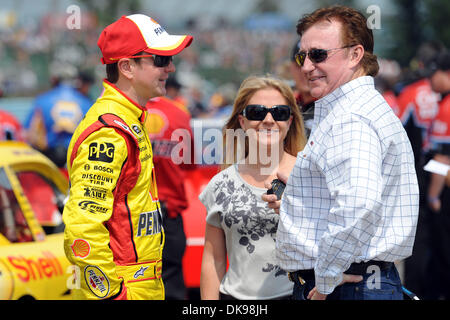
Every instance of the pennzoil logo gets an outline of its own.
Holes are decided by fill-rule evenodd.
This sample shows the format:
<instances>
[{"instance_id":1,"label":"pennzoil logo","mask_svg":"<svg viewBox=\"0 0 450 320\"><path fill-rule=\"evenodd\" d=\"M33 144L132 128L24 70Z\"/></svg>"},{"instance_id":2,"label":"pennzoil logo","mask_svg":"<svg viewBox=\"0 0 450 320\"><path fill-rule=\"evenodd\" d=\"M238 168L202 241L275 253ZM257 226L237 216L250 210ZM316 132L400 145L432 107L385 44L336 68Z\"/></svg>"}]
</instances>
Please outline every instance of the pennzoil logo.
<instances>
[{"instance_id":1,"label":"pennzoil logo","mask_svg":"<svg viewBox=\"0 0 450 320\"><path fill-rule=\"evenodd\" d=\"M105 298L109 294L110 286L109 280L105 274L101 270L101 269L96 266L88 265L84 271L84 275L86 283L89 288L94 295L100 298Z\"/></svg>"},{"instance_id":2,"label":"pennzoil logo","mask_svg":"<svg viewBox=\"0 0 450 320\"><path fill-rule=\"evenodd\" d=\"M88 159L94 161L98 161L110 163L113 161L115 148L113 144L105 142L106 143L100 143L94 142L89 145L89 154Z\"/></svg>"},{"instance_id":3,"label":"pennzoil logo","mask_svg":"<svg viewBox=\"0 0 450 320\"><path fill-rule=\"evenodd\" d=\"M157 211L153 211L151 212L144 212L139 215L139 220L138 224L136 237L139 237L143 235L147 236L149 235L153 235L161 232L161 220L160 215Z\"/></svg>"},{"instance_id":4,"label":"pennzoil logo","mask_svg":"<svg viewBox=\"0 0 450 320\"><path fill-rule=\"evenodd\" d=\"M73 254L77 257L84 258L88 256L91 248L89 244L86 240L82 239L75 239L71 247Z\"/></svg>"}]
</instances>

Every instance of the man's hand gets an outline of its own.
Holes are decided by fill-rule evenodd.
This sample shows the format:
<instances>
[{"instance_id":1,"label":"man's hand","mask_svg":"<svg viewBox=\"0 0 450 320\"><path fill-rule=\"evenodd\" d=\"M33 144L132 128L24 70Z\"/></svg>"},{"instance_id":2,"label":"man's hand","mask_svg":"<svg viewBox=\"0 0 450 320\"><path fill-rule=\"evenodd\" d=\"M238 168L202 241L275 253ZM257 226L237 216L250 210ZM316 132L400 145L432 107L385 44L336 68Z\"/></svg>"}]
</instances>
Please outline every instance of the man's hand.
<instances>
[{"instance_id":1,"label":"man's hand","mask_svg":"<svg viewBox=\"0 0 450 320\"><path fill-rule=\"evenodd\" d=\"M348 282L352 283L356 283L362 281L363 277L359 275L357 275L343 274L343 279L341 283L338 285L341 285ZM314 300L325 300L327 296L326 294L321 294L323 293L318 292L317 287L314 287L309 293L307 297L307 299Z\"/></svg>"},{"instance_id":2,"label":"man's hand","mask_svg":"<svg viewBox=\"0 0 450 320\"><path fill-rule=\"evenodd\" d=\"M278 200L276 195L274 194L263 194L261 198L262 198L262 200L268 203L268 207L274 209L277 214L279 214L279 207L280 209L281 200ZM279 179L286 184L288 179L288 176L281 172L277 172L277 178ZM265 187L268 189L272 188L271 181L267 181L265 183Z\"/></svg>"},{"instance_id":3,"label":"man's hand","mask_svg":"<svg viewBox=\"0 0 450 320\"><path fill-rule=\"evenodd\" d=\"M448 170L446 178L446 183L449 188L450 186L450 170Z\"/></svg>"}]
</instances>

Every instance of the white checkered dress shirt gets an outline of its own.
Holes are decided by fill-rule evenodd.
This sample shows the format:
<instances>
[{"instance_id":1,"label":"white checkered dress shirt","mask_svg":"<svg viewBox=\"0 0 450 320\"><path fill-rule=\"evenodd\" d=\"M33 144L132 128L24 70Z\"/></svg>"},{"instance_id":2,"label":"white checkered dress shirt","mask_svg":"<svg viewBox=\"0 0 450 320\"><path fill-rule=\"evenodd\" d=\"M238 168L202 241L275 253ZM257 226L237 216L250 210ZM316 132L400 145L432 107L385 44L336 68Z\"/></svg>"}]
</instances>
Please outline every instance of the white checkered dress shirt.
<instances>
[{"instance_id":1,"label":"white checkered dress shirt","mask_svg":"<svg viewBox=\"0 0 450 320\"><path fill-rule=\"evenodd\" d=\"M329 295L342 280L342 274L353 263L375 260L392 262L411 256L418 216L419 193L412 149L407 135L400 122L382 96L375 90L372 76L363 76L347 83L316 102L313 130L304 150L298 153L296 163L290 175L280 208L280 218L276 242L279 266L287 271L314 269L318 292Z\"/></svg>"}]
</instances>

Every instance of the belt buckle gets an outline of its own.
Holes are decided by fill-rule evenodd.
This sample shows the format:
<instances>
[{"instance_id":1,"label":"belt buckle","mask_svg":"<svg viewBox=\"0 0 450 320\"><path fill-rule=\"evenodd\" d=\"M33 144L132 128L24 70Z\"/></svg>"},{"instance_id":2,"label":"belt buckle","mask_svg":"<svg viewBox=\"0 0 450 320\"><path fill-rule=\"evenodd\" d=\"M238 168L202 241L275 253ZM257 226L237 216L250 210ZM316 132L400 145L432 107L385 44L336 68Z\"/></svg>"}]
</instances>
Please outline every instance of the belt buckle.
<instances>
[{"instance_id":1,"label":"belt buckle","mask_svg":"<svg viewBox=\"0 0 450 320\"><path fill-rule=\"evenodd\" d=\"M297 274L298 279L301 285L304 285L306 283L304 279L299 275ZM288 277L291 282L295 282L293 278L293 276L291 272L289 272L288 275Z\"/></svg>"}]
</instances>

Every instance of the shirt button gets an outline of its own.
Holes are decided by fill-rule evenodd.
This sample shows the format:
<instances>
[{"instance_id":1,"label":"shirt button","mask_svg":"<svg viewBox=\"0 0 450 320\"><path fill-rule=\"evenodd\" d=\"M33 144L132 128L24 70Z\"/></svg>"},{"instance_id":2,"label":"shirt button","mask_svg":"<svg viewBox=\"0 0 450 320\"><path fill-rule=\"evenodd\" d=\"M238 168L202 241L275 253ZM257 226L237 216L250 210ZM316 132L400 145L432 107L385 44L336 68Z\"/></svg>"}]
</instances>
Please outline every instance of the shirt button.
<instances>
[{"instance_id":1,"label":"shirt button","mask_svg":"<svg viewBox=\"0 0 450 320\"><path fill-rule=\"evenodd\" d=\"M313 141L310 141L310 142L311 147L314 143Z\"/></svg>"}]
</instances>

